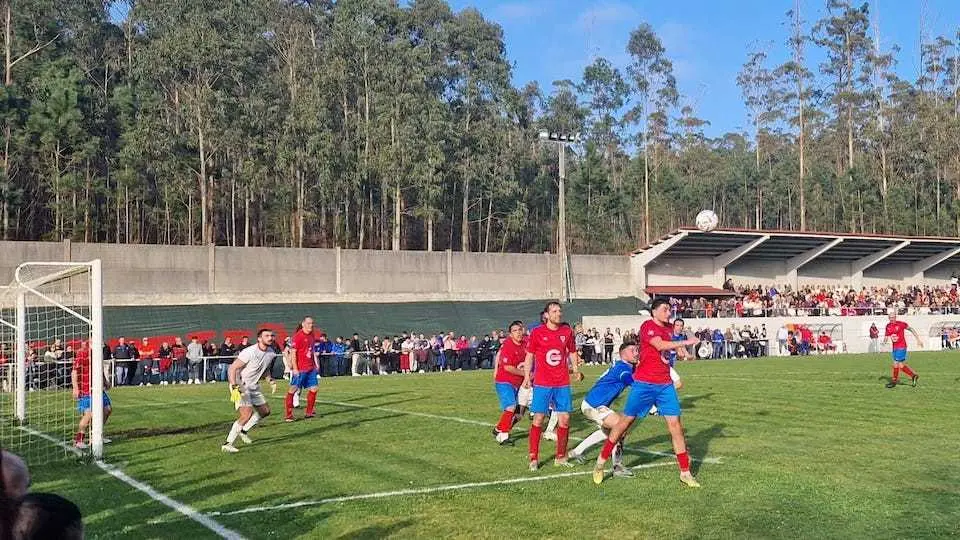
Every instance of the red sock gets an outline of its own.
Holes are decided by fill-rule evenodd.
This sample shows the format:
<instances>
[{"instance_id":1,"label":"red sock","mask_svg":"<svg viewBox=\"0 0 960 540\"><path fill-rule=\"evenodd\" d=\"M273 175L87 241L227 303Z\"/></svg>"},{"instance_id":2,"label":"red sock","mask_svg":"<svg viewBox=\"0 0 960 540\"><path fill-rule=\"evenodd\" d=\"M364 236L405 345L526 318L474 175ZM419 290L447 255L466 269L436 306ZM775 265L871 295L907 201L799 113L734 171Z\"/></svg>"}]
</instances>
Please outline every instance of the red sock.
<instances>
[{"instance_id":1,"label":"red sock","mask_svg":"<svg viewBox=\"0 0 960 540\"><path fill-rule=\"evenodd\" d=\"M892 372L892 382L897 382L899 378L900 368L896 367L893 367Z\"/></svg>"},{"instance_id":2,"label":"red sock","mask_svg":"<svg viewBox=\"0 0 960 540\"><path fill-rule=\"evenodd\" d=\"M502 412L501 416L496 428L498 432L504 433L508 433L512 427L513 423L514 415L512 410L508 410Z\"/></svg>"},{"instance_id":3,"label":"red sock","mask_svg":"<svg viewBox=\"0 0 960 540\"><path fill-rule=\"evenodd\" d=\"M315 411L315 406L317 394L317 390L313 390L308 392L307 399L307 406L305 414L308 415L313 415Z\"/></svg>"},{"instance_id":4,"label":"red sock","mask_svg":"<svg viewBox=\"0 0 960 540\"><path fill-rule=\"evenodd\" d=\"M604 461L610 458L614 449L616 445L616 441L610 441L608 438L605 442L600 454L600 456Z\"/></svg>"},{"instance_id":5,"label":"red sock","mask_svg":"<svg viewBox=\"0 0 960 540\"><path fill-rule=\"evenodd\" d=\"M558 426L556 430L557 434L556 457L560 459L565 459L567 454L567 450L569 434L569 426Z\"/></svg>"},{"instance_id":6,"label":"red sock","mask_svg":"<svg viewBox=\"0 0 960 540\"><path fill-rule=\"evenodd\" d=\"M75 442L78 443L82 443L84 438L84 433L82 432L77 432L75 435Z\"/></svg>"},{"instance_id":7,"label":"red sock","mask_svg":"<svg viewBox=\"0 0 960 540\"><path fill-rule=\"evenodd\" d=\"M676 458L681 472L689 472L689 465L690 461L688 453L686 452L676 454Z\"/></svg>"},{"instance_id":8,"label":"red sock","mask_svg":"<svg viewBox=\"0 0 960 540\"><path fill-rule=\"evenodd\" d=\"M293 394L287 393L285 397L285 418L293 418Z\"/></svg>"},{"instance_id":9,"label":"red sock","mask_svg":"<svg viewBox=\"0 0 960 540\"><path fill-rule=\"evenodd\" d=\"M539 447L541 435L543 430L542 426L532 425L529 432L529 456L531 461L539 461Z\"/></svg>"},{"instance_id":10,"label":"red sock","mask_svg":"<svg viewBox=\"0 0 960 540\"><path fill-rule=\"evenodd\" d=\"M903 373L910 377L911 377L915 376L915 372L912 371L908 366L904 365L901 369Z\"/></svg>"}]
</instances>

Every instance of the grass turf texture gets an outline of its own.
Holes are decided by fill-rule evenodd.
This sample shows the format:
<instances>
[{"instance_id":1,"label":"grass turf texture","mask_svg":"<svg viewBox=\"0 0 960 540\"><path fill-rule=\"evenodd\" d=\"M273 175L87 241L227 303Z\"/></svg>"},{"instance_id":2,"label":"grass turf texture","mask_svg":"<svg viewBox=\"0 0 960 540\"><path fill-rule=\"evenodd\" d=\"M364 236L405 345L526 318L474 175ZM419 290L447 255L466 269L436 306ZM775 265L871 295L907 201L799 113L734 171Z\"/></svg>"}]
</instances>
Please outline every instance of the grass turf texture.
<instances>
[{"instance_id":1,"label":"grass turf texture","mask_svg":"<svg viewBox=\"0 0 960 540\"><path fill-rule=\"evenodd\" d=\"M206 514L248 538L480 537L860 538L945 537L960 534L960 472L957 468L960 358L950 353L912 354L910 363L921 374L920 387L885 388L890 366L887 356L840 356L682 363L679 369L687 385L681 393L688 444L693 458L722 457L721 464L694 462L694 471L705 488L695 491L680 486L673 458L627 451L627 465L665 464L638 470L635 479L608 479L600 488L591 484L588 465L571 471L585 474L539 481L315 505L240 514L230 512L261 505L269 506L360 494L567 473L548 464L535 473L526 471L526 419L518 426L516 447L497 447L487 426L408 414L421 413L493 424L499 415L490 372L327 379L321 383L320 400L350 403L355 407L320 403L316 420L282 423L282 392L269 399L274 414L251 432L255 443L230 456L218 450L234 417L225 385L123 388L111 392L116 411L106 431L115 442L107 447L108 461L161 492ZM34 469L34 490L59 492L77 502L84 513L88 538L213 537L206 529L91 466L68 463ZM650 417L632 429L627 446L672 451L662 419ZM577 410L572 417L572 436L584 437L594 429ZM601 370L587 367L587 380L575 386L576 404ZM541 442L541 461L552 458L554 442Z\"/></svg>"}]
</instances>

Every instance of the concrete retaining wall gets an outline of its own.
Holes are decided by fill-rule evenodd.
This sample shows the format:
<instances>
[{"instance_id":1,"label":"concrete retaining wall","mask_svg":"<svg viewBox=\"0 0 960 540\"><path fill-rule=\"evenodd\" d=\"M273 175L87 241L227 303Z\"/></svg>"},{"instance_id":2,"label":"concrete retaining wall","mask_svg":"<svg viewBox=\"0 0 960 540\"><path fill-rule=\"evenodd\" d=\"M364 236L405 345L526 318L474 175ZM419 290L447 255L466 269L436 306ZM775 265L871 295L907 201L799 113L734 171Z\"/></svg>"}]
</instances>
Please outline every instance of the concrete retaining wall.
<instances>
[{"instance_id":1,"label":"concrete retaining wall","mask_svg":"<svg viewBox=\"0 0 960 540\"><path fill-rule=\"evenodd\" d=\"M561 295L561 271L559 257L553 254L521 254L356 250L342 249L244 248L201 246L91 244L64 242L0 242L0 285L11 282L16 265L26 261L86 261L98 258L103 261L105 302L106 306L282 303L540 300ZM628 256L574 256L570 257L572 298L612 298L632 296Z\"/></svg>"}]
</instances>

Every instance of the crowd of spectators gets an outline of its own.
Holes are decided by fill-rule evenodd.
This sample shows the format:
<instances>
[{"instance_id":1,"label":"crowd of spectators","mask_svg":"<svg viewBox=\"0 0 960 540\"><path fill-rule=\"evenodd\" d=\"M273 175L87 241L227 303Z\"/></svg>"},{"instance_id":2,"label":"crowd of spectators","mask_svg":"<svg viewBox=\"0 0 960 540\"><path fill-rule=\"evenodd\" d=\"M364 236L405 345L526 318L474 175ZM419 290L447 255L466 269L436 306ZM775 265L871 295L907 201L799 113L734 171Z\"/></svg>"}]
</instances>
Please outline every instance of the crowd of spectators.
<instances>
[{"instance_id":1,"label":"crowd of spectators","mask_svg":"<svg viewBox=\"0 0 960 540\"><path fill-rule=\"evenodd\" d=\"M903 314L960 314L960 292L956 283L945 286L904 286L864 287L858 290L848 287L803 286L794 291L790 286L752 286L734 285L729 279L723 288L734 294L727 297L671 297L670 301L674 315L685 318L788 316L807 316L830 315L841 316L882 315L892 308Z\"/></svg>"}]
</instances>

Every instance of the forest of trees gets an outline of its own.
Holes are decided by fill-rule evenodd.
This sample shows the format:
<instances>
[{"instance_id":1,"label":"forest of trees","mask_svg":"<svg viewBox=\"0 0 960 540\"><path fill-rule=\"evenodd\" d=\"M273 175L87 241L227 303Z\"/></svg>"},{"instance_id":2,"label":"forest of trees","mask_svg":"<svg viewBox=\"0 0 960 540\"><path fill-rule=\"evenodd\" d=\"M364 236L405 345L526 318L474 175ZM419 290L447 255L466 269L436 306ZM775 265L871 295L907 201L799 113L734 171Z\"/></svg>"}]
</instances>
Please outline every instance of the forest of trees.
<instances>
[{"instance_id":1,"label":"forest of trees","mask_svg":"<svg viewBox=\"0 0 960 540\"><path fill-rule=\"evenodd\" d=\"M501 27L471 8L454 13L444 0L235 0L95 1L9 0L2 1L4 57L0 175L0 238L99 242L295 246L484 251L554 251L557 237L557 149L537 140L539 130L582 134L582 141L567 153L567 228L572 253L624 252L692 221L699 209L715 208L726 227L960 236L960 36L923 36L920 77L909 81L896 76L897 47L884 42L867 4L826 0L822 19L807 21L798 6L784 15L784 39L765 50L745 50L739 78L749 131L712 138L675 79L669 54L651 26L643 23L622 39L631 61L623 70L602 57L548 89L513 82ZM790 58L777 66L770 57Z\"/></svg>"}]
</instances>

